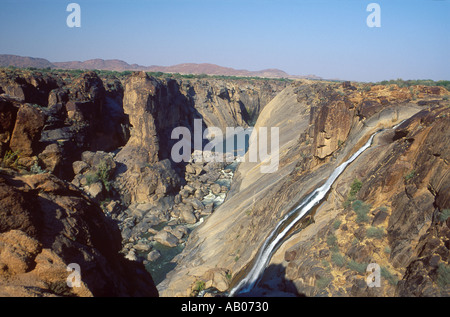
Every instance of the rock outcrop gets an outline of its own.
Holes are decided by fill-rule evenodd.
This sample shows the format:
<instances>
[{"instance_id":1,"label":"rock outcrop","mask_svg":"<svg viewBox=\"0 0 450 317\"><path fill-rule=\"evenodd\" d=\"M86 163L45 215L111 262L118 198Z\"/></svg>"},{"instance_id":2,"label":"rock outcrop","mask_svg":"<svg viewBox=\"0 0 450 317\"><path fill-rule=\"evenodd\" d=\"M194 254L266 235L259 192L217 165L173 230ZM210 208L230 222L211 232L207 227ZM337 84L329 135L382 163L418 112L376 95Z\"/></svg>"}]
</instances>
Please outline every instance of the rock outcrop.
<instances>
[{"instance_id":1,"label":"rock outcrop","mask_svg":"<svg viewBox=\"0 0 450 317\"><path fill-rule=\"evenodd\" d=\"M171 159L171 150L176 141L171 138L172 130L177 127L186 127L194 136L194 119L202 119L202 131L208 127L220 127L225 135L226 127L248 126L249 119L257 116L266 103L282 88L283 82L258 84L248 84L240 87L240 82L234 83L217 80L196 79L192 80L161 80L149 77L145 72L137 72L128 78L124 85L124 112L128 115L129 121L132 127L130 137L127 143L116 156L115 160L126 167L126 172L118 176L119 191L123 188L122 195L128 203L148 201L154 195L169 194L180 186L180 180L175 177L173 170L177 171L179 175L183 175L183 166L174 164L164 160ZM168 174L163 177L159 176L160 164ZM163 185L157 193L156 183Z\"/></svg>"},{"instance_id":2,"label":"rock outcrop","mask_svg":"<svg viewBox=\"0 0 450 317\"><path fill-rule=\"evenodd\" d=\"M46 118L42 111L28 104L23 104L18 110L16 116L16 121L9 145L12 151L20 153L21 156L29 157L37 153L39 139L40 141L41 132L44 126Z\"/></svg>"},{"instance_id":3,"label":"rock outcrop","mask_svg":"<svg viewBox=\"0 0 450 317\"><path fill-rule=\"evenodd\" d=\"M73 186L58 179L50 174L28 175L19 175L14 172L1 171L0 180L0 295L5 296L158 296L157 291L150 275L141 265L127 260L119 253L121 246L121 237L117 227L105 218L101 209L80 191ZM73 263L77 264L80 269L80 285L71 287L67 282L71 271L66 268Z\"/></svg>"}]
</instances>

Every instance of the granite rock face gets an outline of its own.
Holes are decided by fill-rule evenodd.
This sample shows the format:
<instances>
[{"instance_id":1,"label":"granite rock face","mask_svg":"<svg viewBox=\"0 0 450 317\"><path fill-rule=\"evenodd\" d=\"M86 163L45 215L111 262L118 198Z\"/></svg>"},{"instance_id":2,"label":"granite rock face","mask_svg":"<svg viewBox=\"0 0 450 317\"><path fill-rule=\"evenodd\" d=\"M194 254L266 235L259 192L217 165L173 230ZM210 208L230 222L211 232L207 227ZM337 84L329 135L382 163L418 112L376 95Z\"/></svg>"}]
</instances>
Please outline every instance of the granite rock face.
<instances>
[{"instance_id":1,"label":"granite rock face","mask_svg":"<svg viewBox=\"0 0 450 317\"><path fill-rule=\"evenodd\" d=\"M409 89L382 86L358 87L328 83L306 83L297 82L288 87L268 104L260 115L255 126L280 126L280 160L278 172L271 174L261 174L255 163L245 162L239 165L228 199L197 229L191 235L186 247L177 259L177 266L158 287L162 296L186 296L199 281L208 281L207 271L216 267L231 277L228 290L240 280L265 239L280 219L309 193L324 182L339 164L347 159L364 144L372 133L384 128L374 140L373 145L348 167L338 178L323 202L298 224L290 237L274 254L259 285L251 295L258 296L448 296L449 247L448 204L448 138L449 114L447 92L442 93L441 88L425 89L419 86ZM381 287L369 288L366 282L368 263L377 263L381 271ZM394 130L390 128L406 120Z\"/></svg>"}]
</instances>

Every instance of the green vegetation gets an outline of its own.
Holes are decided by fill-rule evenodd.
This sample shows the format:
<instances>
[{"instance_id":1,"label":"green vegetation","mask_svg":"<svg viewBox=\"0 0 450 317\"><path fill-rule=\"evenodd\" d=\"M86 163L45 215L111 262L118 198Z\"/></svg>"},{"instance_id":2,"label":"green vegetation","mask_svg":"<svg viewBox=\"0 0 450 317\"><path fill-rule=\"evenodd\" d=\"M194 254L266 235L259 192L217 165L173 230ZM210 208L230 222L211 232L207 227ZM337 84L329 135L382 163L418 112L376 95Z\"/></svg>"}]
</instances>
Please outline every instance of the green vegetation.
<instances>
[{"instance_id":1,"label":"green vegetation","mask_svg":"<svg viewBox=\"0 0 450 317\"><path fill-rule=\"evenodd\" d=\"M347 262L344 256L338 252L333 252L331 256L331 261L336 265L339 267L341 267L345 266Z\"/></svg>"},{"instance_id":2,"label":"green vegetation","mask_svg":"<svg viewBox=\"0 0 450 317\"><path fill-rule=\"evenodd\" d=\"M411 170L409 173L404 176L405 181L407 181L415 177L416 176L416 172L415 170Z\"/></svg>"},{"instance_id":3,"label":"green vegetation","mask_svg":"<svg viewBox=\"0 0 450 317\"><path fill-rule=\"evenodd\" d=\"M361 90L365 91L363 92L367 92L371 91L371 85L365 85L361 87Z\"/></svg>"},{"instance_id":4,"label":"green vegetation","mask_svg":"<svg viewBox=\"0 0 450 317\"><path fill-rule=\"evenodd\" d=\"M344 208L346 208L350 206L352 202L356 200L356 196L359 191L363 185L361 181L356 178L352 181L354 182L351 184L349 193L347 199L344 203Z\"/></svg>"},{"instance_id":5,"label":"green vegetation","mask_svg":"<svg viewBox=\"0 0 450 317\"><path fill-rule=\"evenodd\" d=\"M362 186L362 182L359 180L355 178L351 186L350 195L350 196L354 197L358 193Z\"/></svg>"},{"instance_id":6,"label":"green vegetation","mask_svg":"<svg viewBox=\"0 0 450 317\"><path fill-rule=\"evenodd\" d=\"M437 279L437 283L439 286L439 287L443 288L450 284L450 266L447 265L443 263L440 263L438 267L437 274L438 272Z\"/></svg>"},{"instance_id":7,"label":"green vegetation","mask_svg":"<svg viewBox=\"0 0 450 317\"><path fill-rule=\"evenodd\" d=\"M111 172L112 172L110 167L105 161L101 161L97 169L97 173L98 177L103 184L106 190L109 191L110 191L111 187L110 181L111 175L112 177Z\"/></svg>"},{"instance_id":8,"label":"green vegetation","mask_svg":"<svg viewBox=\"0 0 450 317\"><path fill-rule=\"evenodd\" d=\"M198 280L195 284L194 289L193 287L194 292L198 292L197 293L205 289L205 282L201 280Z\"/></svg>"},{"instance_id":9,"label":"green vegetation","mask_svg":"<svg viewBox=\"0 0 450 317\"><path fill-rule=\"evenodd\" d=\"M356 220L357 223L369 222L368 212L370 211L370 205L364 203L363 201L359 200L355 200L352 204L352 208L356 214L357 215Z\"/></svg>"},{"instance_id":10,"label":"green vegetation","mask_svg":"<svg viewBox=\"0 0 450 317\"><path fill-rule=\"evenodd\" d=\"M383 227L371 227L367 229L366 233L366 237L371 238L378 239L382 239L385 235L385 231Z\"/></svg>"},{"instance_id":11,"label":"green vegetation","mask_svg":"<svg viewBox=\"0 0 450 317\"><path fill-rule=\"evenodd\" d=\"M18 160L20 159L19 151L11 152L13 151L8 150L4 155L3 159L1 161L1 167L10 168L18 168L19 166Z\"/></svg>"},{"instance_id":12,"label":"green vegetation","mask_svg":"<svg viewBox=\"0 0 450 317\"><path fill-rule=\"evenodd\" d=\"M353 260L350 260L347 264L347 266L348 268L357 272L363 274L366 272L366 269L368 265L368 263L359 263Z\"/></svg>"},{"instance_id":13,"label":"green vegetation","mask_svg":"<svg viewBox=\"0 0 450 317\"><path fill-rule=\"evenodd\" d=\"M328 286L331 282L333 278L329 276L321 276L320 278L316 280L316 287L320 289L324 289L324 288L328 287Z\"/></svg>"},{"instance_id":14,"label":"green vegetation","mask_svg":"<svg viewBox=\"0 0 450 317\"><path fill-rule=\"evenodd\" d=\"M99 179L97 173L89 173L85 175L87 186L89 186L99 181Z\"/></svg>"},{"instance_id":15,"label":"green vegetation","mask_svg":"<svg viewBox=\"0 0 450 317\"><path fill-rule=\"evenodd\" d=\"M446 221L450 216L450 209L444 209L440 211L439 216L439 220L442 221Z\"/></svg>"},{"instance_id":16,"label":"green vegetation","mask_svg":"<svg viewBox=\"0 0 450 317\"><path fill-rule=\"evenodd\" d=\"M326 260L324 258L321 262L322 266L328 271L330 271L331 267L330 268L330 263Z\"/></svg>"},{"instance_id":17,"label":"green vegetation","mask_svg":"<svg viewBox=\"0 0 450 317\"><path fill-rule=\"evenodd\" d=\"M337 237L335 235L331 234L327 236L326 242L329 247L333 247L337 246Z\"/></svg>"},{"instance_id":18,"label":"green vegetation","mask_svg":"<svg viewBox=\"0 0 450 317\"><path fill-rule=\"evenodd\" d=\"M31 104L31 106L37 109L43 109L44 107L38 104Z\"/></svg>"},{"instance_id":19,"label":"green vegetation","mask_svg":"<svg viewBox=\"0 0 450 317\"><path fill-rule=\"evenodd\" d=\"M334 224L333 222L333 227L335 230L339 229L339 228L342 223L343 222L339 220L335 220Z\"/></svg>"},{"instance_id":20,"label":"green vegetation","mask_svg":"<svg viewBox=\"0 0 450 317\"><path fill-rule=\"evenodd\" d=\"M445 88L450 91L450 81L448 80L441 80L437 81L429 80L408 80L399 79L395 80L388 80L390 81L385 80L380 82L375 83L381 85L391 85L395 84L400 88L409 87L417 85L432 86L440 86Z\"/></svg>"},{"instance_id":21,"label":"green vegetation","mask_svg":"<svg viewBox=\"0 0 450 317\"><path fill-rule=\"evenodd\" d=\"M36 161L32 166L31 165L30 172L33 174L42 174L46 172L46 171L41 168Z\"/></svg>"},{"instance_id":22,"label":"green vegetation","mask_svg":"<svg viewBox=\"0 0 450 317\"><path fill-rule=\"evenodd\" d=\"M397 285L398 281L398 278L394 275L385 267L381 267L381 276L386 279L389 283L390 284L393 286Z\"/></svg>"},{"instance_id":23,"label":"green vegetation","mask_svg":"<svg viewBox=\"0 0 450 317\"><path fill-rule=\"evenodd\" d=\"M270 78L258 77L232 76L218 75L196 74L187 74L173 73L151 72L147 72L148 75L153 77L160 78L174 78L197 79L204 79L206 78L211 79L234 80L248 80L255 81L253 80L275 81L290 82L293 80L286 78Z\"/></svg>"},{"instance_id":24,"label":"green vegetation","mask_svg":"<svg viewBox=\"0 0 450 317\"><path fill-rule=\"evenodd\" d=\"M105 161L101 161L98 166L96 171L88 174L86 176L86 181L88 186L89 186L99 181L104 185L105 189L109 192L111 188L111 184L110 182L112 171L110 167Z\"/></svg>"},{"instance_id":25,"label":"green vegetation","mask_svg":"<svg viewBox=\"0 0 450 317\"><path fill-rule=\"evenodd\" d=\"M60 69L46 68L40 69L32 67L24 68L19 68L10 66L12 67L0 68L1 69L8 73L27 71L39 72L43 74L66 74L72 77L77 78L87 71L92 71L98 74L99 77L106 78L122 78L130 76L134 71L125 71L97 70L75 69ZM290 82L293 80L286 78L272 78L256 77L232 76L218 75L196 74L165 73L161 72L145 72L150 76L157 78L192 79L203 79L208 78L212 79L233 80L267 81L275 81Z\"/></svg>"}]
</instances>

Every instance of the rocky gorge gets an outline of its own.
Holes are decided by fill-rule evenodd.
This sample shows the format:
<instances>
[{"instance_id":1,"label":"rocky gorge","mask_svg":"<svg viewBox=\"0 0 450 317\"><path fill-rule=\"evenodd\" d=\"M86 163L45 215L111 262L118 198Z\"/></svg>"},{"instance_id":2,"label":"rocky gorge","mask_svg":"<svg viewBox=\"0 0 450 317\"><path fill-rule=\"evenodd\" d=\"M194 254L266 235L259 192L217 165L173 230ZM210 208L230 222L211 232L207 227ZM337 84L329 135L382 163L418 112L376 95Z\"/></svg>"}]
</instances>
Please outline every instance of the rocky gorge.
<instances>
[{"instance_id":1,"label":"rocky gorge","mask_svg":"<svg viewBox=\"0 0 450 317\"><path fill-rule=\"evenodd\" d=\"M61 258L58 270L34 271L33 259L42 248L39 234L24 232L35 239L36 246L31 255L24 257L20 248L2 244L2 278L13 287L2 290L3 295L32 295L15 287L16 278L8 254L18 252L17 258L27 263L19 274L32 275L37 281L43 273L40 288L33 295L124 296L158 296L155 286L172 266L166 263L182 249L190 231L224 201L236 164L216 162L205 163L193 161L176 165L170 158L170 131L177 126L192 128L193 118L201 118L204 125L231 126L248 126L267 102L287 85L282 81L234 81L194 79L182 80L154 78L143 72L120 78L113 76L99 77L96 72L51 74L36 71L3 69L0 75L1 131L2 172L13 180L4 179L9 185L23 188L15 179L29 176L50 177L51 181L40 180L48 190L76 192L64 198L65 203L56 202L56 215L47 203L41 209L51 223L65 208L84 215L86 207L78 204L72 196L82 196L88 205L103 212L106 230L91 227L83 228L86 235L103 233L109 237L108 229L114 231L115 247L106 249L106 244L91 247L97 252L111 252L124 267L115 272L111 269L110 275L121 275L125 270L130 276L130 283L116 294L103 289L97 292L95 282L106 288L102 274L81 292L73 293L65 285L65 268L70 263L79 263L83 274L85 266L102 265L98 259L92 259L88 264L56 252ZM5 212L1 234L21 229L21 218L37 216L31 205L19 212L18 218L11 217L10 207L20 202L10 202L6 193L2 202ZM79 223L64 224L66 230L80 232ZM40 190L23 189L39 199ZM49 281L57 280L60 289L55 289L45 276L50 276ZM50 244L45 246L52 252L58 251ZM21 288L28 287L25 278ZM141 285L137 286L133 279L140 281ZM154 281L148 272L157 277Z\"/></svg>"},{"instance_id":2,"label":"rocky gorge","mask_svg":"<svg viewBox=\"0 0 450 317\"><path fill-rule=\"evenodd\" d=\"M0 294L6 296L195 296L201 294L225 294L242 279L263 242L276 223L304 197L323 183L336 167L360 148L376 130L386 129L374 138L372 146L345 169L322 202L300 222L275 252L253 296L449 296L449 159L450 93L443 87L417 85L405 87L344 82L263 80L153 77L143 71L124 76L100 75L92 70L75 75L71 72L47 73L34 70L3 69L0 73L0 184L3 192L0 199ZM274 173L260 173L260 163L243 158L234 162L199 161L195 159L200 149L194 149L189 162L175 163L171 157L173 129L180 126L194 131L194 119L202 119L203 129L210 127L279 127L279 169ZM83 284L81 288L68 288L66 267L71 263L80 264ZM369 262L381 266L381 287L369 288L365 282Z\"/></svg>"},{"instance_id":3,"label":"rocky gorge","mask_svg":"<svg viewBox=\"0 0 450 317\"><path fill-rule=\"evenodd\" d=\"M278 221L308 194L323 183L337 166L360 148L374 132L382 128L387 129L374 138L372 146L349 166L337 179L325 199L298 224L273 255L259 283L249 296L448 296L449 265L448 172L447 144L449 120L448 91L439 87L423 87L401 88L397 86L381 86L357 87L349 83L336 84L295 82L275 97L262 111L255 126L278 126L280 130L280 167L276 174L260 174L258 163L244 162L239 165L228 199L215 211L204 225L193 232L184 250L176 259L176 266L158 286L161 296L191 296L198 293L199 288L227 293L244 277L260 247ZM380 267L380 287L369 287L366 281L369 273L365 271L371 262Z\"/></svg>"}]
</instances>

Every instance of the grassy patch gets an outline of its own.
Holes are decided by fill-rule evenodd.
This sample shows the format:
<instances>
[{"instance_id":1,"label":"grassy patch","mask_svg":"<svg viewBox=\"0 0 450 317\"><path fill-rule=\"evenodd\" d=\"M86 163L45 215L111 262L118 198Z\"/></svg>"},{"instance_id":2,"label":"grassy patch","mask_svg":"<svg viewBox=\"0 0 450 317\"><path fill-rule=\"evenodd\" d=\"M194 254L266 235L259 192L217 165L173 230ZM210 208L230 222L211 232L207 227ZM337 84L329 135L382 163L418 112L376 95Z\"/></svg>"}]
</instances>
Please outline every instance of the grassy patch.
<instances>
[{"instance_id":1,"label":"grassy patch","mask_svg":"<svg viewBox=\"0 0 450 317\"><path fill-rule=\"evenodd\" d=\"M331 277L323 276L316 280L316 287L320 289L324 289L324 288L328 287L328 286L331 282L333 278Z\"/></svg>"},{"instance_id":2,"label":"grassy patch","mask_svg":"<svg viewBox=\"0 0 450 317\"><path fill-rule=\"evenodd\" d=\"M370 210L370 205L364 203L363 201L359 200L355 200L352 204L352 208L353 210L356 214L357 215L356 220L357 223L362 223L367 222L369 221L369 217L368 214Z\"/></svg>"},{"instance_id":3,"label":"grassy patch","mask_svg":"<svg viewBox=\"0 0 450 317\"><path fill-rule=\"evenodd\" d=\"M352 202L356 200L357 193L359 192L362 186L363 185L361 181L356 178L355 178L352 183L350 187L350 190L347 199L344 203L344 208L345 208L349 207L352 203Z\"/></svg>"},{"instance_id":4,"label":"grassy patch","mask_svg":"<svg viewBox=\"0 0 450 317\"><path fill-rule=\"evenodd\" d=\"M197 280L199 281L196 281L194 286L193 289L194 293L197 294L201 291L205 289L205 282L201 280Z\"/></svg>"},{"instance_id":5,"label":"grassy patch","mask_svg":"<svg viewBox=\"0 0 450 317\"><path fill-rule=\"evenodd\" d=\"M232 273L229 271L227 271L225 275L226 278L230 283L232 279Z\"/></svg>"},{"instance_id":6,"label":"grassy patch","mask_svg":"<svg viewBox=\"0 0 450 317\"><path fill-rule=\"evenodd\" d=\"M439 220L442 221L446 221L450 216L450 209L444 209L440 211L439 216Z\"/></svg>"},{"instance_id":7,"label":"grassy patch","mask_svg":"<svg viewBox=\"0 0 450 317\"><path fill-rule=\"evenodd\" d=\"M416 171L414 170L412 170L404 176L405 181L407 181L415 177L416 175Z\"/></svg>"},{"instance_id":8,"label":"grassy patch","mask_svg":"<svg viewBox=\"0 0 450 317\"><path fill-rule=\"evenodd\" d=\"M1 161L1 167L12 168L18 168L19 166L18 161L20 157L19 152L20 151L11 152L13 151L8 150L4 155L4 156Z\"/></svg>"},{"instance_id":9,"label":"grassy patch","mask_svg":"<svg viewBox=\"0 0 450 317\"><path fill-rule=\"evenodd\" d=\"M342 223L342 221L338 220L337 220L333 223L333 227L335 230L339 229L339 228Z\"/></svg>"},{"instance_id":10,"label":"grassy patch","mask_svg":"<svg viewBox=\"0 0 450 317\"><path fill-rule=\"evenodd\" d=\"M445 263L440 263L438 269L437 284L438 282L439 287L444 288L448 285L450 284L450 267L444 264Z\"/></svg>"},{"instance_id":11,"label":"grassy patch","mask_svg":"<svg viewBox=\"0 0 450 317\"><path fill-rule=\"evenodd\" d=\"M335 235L331 234L327 236L327 240L326 241L327 245L331 247L336 246L337 246L337 237Z\"/></svg>"},{"instance_id":12,"label":"grassy patch","mask_svg":"<svg viewBox=\"0 0 450 317\"><path fill-rule=\"evenodd\" d=\"M111 189L111 182L110 182L112 174L112 171L110 167L105 161L101 161L98 166L96 171L94 172L88 173L86 176L86 181L88 186L100 181L104 186L105 189L109 192Z\"/></svg>"},{"instance_id":13,"label":"grassy patch","mask_svg":"<svg viewBox=\"0 0 450 317\"><path fill-rule=\"evenodd\" d=\"M371 227L367 229L366 233L366 237L371 238L378 239L382 239L385 235L385 231L383 227Z\"/></svg>"},{"instance_id":14,"label":"grassy patch","mask_svg":"<svg viewBox=\"0 0 450 317\"><path fill-rule=\"evenodd\" d=\"M339 267L341 267L345 266L347 262L344 256L338 252L333 252L331 256L331 259L332 263Z\"/></svg>"},{"instance_id":15,"label":"grassy patch","mask_svg":"<svg viewBox=\"0 0 450 317\"><path fill-rule=\"evenodd\" d=\"M385 80L377 83L375 84L384 85L390 85L395 84L400 88L409 87L417 85L432 86L440 86L445 88L450 91L450 81L446 80L432 81L434 80L409 80L397 79L395 80L388 80L390 81Z\"/></svg>"},{"instance_id":16,"label":"grassy patch","mask_svg":"<svg viewBox=\"0 0 450 317\"><path fill-rule=\"evenodd\" d=\"M89 186L99 181L99 179L97 173L92 173L94 172L86 174L85 179L86 177L86 184Z\"/></svg>"},{"instance_id":17,"label":"grassy patch","mask_svg":"<svg viewBox=\"0 0 450 317\"><path fill-rule=\"evenodd\" d=\"M110 167L105 161L101 161L98 167L97 172L98 177L103 184L106 190L109 192L111 188L110 180L112 172Z\"/></svg>"},{"instance_id":18,"label":"grassy patch","mask_svg":"<svg viewBox=\"0 0 450 317\"><path fill-rule=\"evenodd\" d=\"M351 186L350 195L352 196L356 196L357 192L358 193L362 186L362 182L359 180L355 178Z\"/></svg>"},{"instance_id":19,"label":"grassy patch","mask_svg":"<svg viewBox=\"0 0 450 317\"><path fill-rule=\"evenodd\" d=\"M368 265L367 263L359 263L353 260L351 260L347 263L347 267L352 270L357 272L363 274L365 273Z\"/></svg>"},{"instance_id":20,"label":"grassy patch","mask_svg":"<svg viewBox=\"0 0 450 317\"><path fill-rule=\"evenodd\" d=\"M390 285L395 286L396 286L398 282L398 278L394 275L385 267L381 267L381 276L388 281Z\"/></svg>"}]
</instances>

